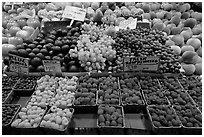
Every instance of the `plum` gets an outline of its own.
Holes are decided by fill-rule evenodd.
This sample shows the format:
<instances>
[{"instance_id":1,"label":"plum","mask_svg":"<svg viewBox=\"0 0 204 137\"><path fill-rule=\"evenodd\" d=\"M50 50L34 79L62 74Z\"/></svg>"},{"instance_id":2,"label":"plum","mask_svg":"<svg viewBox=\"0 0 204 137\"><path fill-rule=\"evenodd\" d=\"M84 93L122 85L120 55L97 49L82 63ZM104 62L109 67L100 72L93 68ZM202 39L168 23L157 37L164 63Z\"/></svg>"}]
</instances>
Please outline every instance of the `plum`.
<instances>
[{"instance_id":1,"label":"plum","mask_svg":"<svg viewBox=\"0 0 204 137\"><path fill-rule=\"evenodd\" d=\"M3 76L2 79L2 89L12 89L15 85L17 82L19 78L20 77L14 76Z\"/></svg>"}]
</instances>

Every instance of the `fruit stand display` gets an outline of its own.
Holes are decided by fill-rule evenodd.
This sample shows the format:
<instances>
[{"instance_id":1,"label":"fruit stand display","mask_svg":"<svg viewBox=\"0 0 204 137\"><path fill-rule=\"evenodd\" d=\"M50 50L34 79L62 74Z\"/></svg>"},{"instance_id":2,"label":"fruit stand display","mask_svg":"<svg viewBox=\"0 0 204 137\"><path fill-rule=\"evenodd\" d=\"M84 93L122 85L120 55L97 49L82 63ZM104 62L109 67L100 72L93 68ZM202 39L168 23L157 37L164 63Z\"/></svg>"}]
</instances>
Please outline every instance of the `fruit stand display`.
<instances>
[{"instance_id":1,"label":"fruit stand display","mask_svg":"<svg viewBox=\"0 0 204 137\"><path fill-rule=\"evenodd\" d=\"M2 134L11 135L31 135L35 134L42 135L54 134L67 135L121 135L144 134L148 135L157 134L202 134L202 18L202 4L194 2L2 2L2 70L3 74L2 81Z\"/></svg>"}]
</instances>

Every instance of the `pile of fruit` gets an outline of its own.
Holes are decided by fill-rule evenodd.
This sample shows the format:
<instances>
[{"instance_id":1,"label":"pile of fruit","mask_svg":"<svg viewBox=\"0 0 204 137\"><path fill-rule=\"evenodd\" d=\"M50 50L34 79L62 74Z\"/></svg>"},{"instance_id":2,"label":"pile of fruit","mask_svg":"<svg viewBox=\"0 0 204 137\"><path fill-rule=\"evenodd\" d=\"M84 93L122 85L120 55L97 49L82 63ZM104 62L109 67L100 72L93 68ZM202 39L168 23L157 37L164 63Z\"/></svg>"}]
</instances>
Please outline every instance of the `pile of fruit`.
<instances>
[{"instance_id":1,"label":"pile of fruit","mask_svg":"<svg viewBox=\"0 0 204 137\"><path fill-rule=\"evenodd\" d=\"M12 122L11 126L17 128L37 128L39 126L42 119L45 113L47 108L46 107L32 106L28 104L27 106L21 108L21 109L15 118L16 119Z\"/></svg>"},{"instance_id":2,"label":"pile of fruit","mask_svg":"<svg viewBox=\"0 0 204 137\"><path fill-rule=\"evenodd\" d=\"M126 56L159 56L161 60L161 64L158 70L162 73L179 73L182 65L186 75L193 75L191 74L202 75L202 13L194 11L189 3L179 2L158 2L154 3L136 2L55 2L47 3L41 2L39 3L25 3L22 5L15 5L13 10L11 6L3 5L3 52L3 57L8 56L8 52L20 56L30 58L30 72L43 71L42 59L52 59L61 61L62 72L83 71L92 71L96 72L105 71L119 72L122 71L122 58ZM42 30L34 41L27 41L28 36L34 32L36 28L39 28L45 21L51 21L70 20L61 17L66 6L72 6L86 9L86 16L84 22L74 22L73 26L69 26L64 30L55 30L46 35ZM140 16L151 22L151 29L138 27L135 29L122 29L118 30L114 28L120 26L120 23L127 20L131 20Z\"/></svg>"},{"instance_id":3,"label":"pile of fruit","mask_svg":"<svg viewBox=\"0 0 204 137\"><path fill-rule=\"evenodd\" d=\"M74 103L76 106L79 105L89 105L91 106L96 105L96 98L98 87L98 79L90 77L87 75L79 77L79 79L77 87L77 92L75 94L75 99Z\"/></svg>"},{"instance_id":4,"label":"pile of fruit","mask_svg":"<svg viewBox=\"0 0 204 137\"><path fill-rule=\"evenodd\" d=\"M124 115L123 108L119 106L115 106L103 105L99 105L98 110L98 126L101 127L124 127Z\"/></svg>"},{"instance_id":5,"label":"pile of fruit","mask_svg":"<svg viewBox=\"0 0 204 137\"><path fill-rule=\"evenodd\" d=\"M67 109L69 108L63 109L59 108L56 106L52 106L50 109L43 118L42 123L41 121L40 127L48 128L57 130L61 131L65 131L67 128L69 123L70 123L72 116L74 112L74 110L72 109Z\"/></svg>"},{"instance_id":6,"label":"pile of fruit","mask_svg":"<svg viewBox=\"0 0 204 137\"><path fill-rule=\"evenodd\" d=\"M19 79L19 77L15 76L3 76L2 79L2 89L12 89L15 85Z\"/></svg>"},{"instance_id":7,"label":"pile of fruit","mask_svg":"<svg viewBox=\"0 0 204 137\"><path fill-rule=\"evenodd\" d=\"M36 84L36 82L39 77L23 77L25 78L20 78L17 84L15 85L14 90L17 89L22 90L26 90L24 89L28 90L30 89L30 90L34 89L34 88Z\"/></svg>"},{"instance_id":8,"label":"pile of fruit","mask_svg":"<svg viewBox=\"0 0 204 137\"><path fill-rule=\"evenodd\" d=\"M134 78L128 77L124 77L126 76L122 77L119 80L121 95L121 99L123 100L121 100L123 105L144 105L144 100L143 102L142 96L140 92L139 81L137 77L132 77Z\"/></svg>"},{"instance_id":9,"label":"pile of fruit","mask_svg":"<svg viewBox=\"0 0 204 137\"><path fill-rule=\"evenodd\" d=\"M151 105L153 106L148 106L147 110L148 110L152 121L154 126L155 127L159 128L164 127L180 127L181 125L181 124L178 117L172 107L165 105Z\"/></svg>"},{"instance_id":10,"label":"pile of fruit","mask_svg":"<svg viewBox=\"0 0 204 137\"><path fill-rule=\"evenodd\" d=\"M176 112L179 117L180 121L181 121L183 126L186 127L202 127L202 115L200 111L194 106L190 105L180 106L179 106L176 105L172 107L174 108Z\"/></svg>"},{"instance_id":11,"label":"pile of fruit","mask_svg":"<svg viewBox=\"0 0 204 137\"><path fill-rule=\"evenodd\" d=\"M14 118L16 114L19 110L21 106L17 104L3 104L2 107L2 126L6 126L10 124L11 123L13 118Z\"/></svg>"},{"instance_id":12,"label":"pile of fruit","mask_svg":"<svg viewBox=\"0 0 204 137\"><path fill-rule=\"evenodd\" d=\"M119 88L118 85L118 80L117 78L110 75L111 76L105 77L100 77L99 80L100 86L99 84L99 89L97 95L98 95L98 99L97 104L104 104L119 105L120 103L120 96L118 88Z\"/></svg>"}]
</instances>

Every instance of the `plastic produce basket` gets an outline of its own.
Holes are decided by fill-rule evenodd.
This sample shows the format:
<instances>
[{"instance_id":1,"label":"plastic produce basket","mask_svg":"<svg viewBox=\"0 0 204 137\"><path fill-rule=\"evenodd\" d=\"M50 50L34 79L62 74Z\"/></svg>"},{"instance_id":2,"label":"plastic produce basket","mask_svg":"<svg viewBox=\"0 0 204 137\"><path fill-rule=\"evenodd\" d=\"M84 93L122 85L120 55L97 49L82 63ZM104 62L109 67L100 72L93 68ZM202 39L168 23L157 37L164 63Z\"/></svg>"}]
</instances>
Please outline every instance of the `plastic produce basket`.
<instances>
[{"instance_id":1,"label":"plastic produce basket","mask_svg":"<svg viewBox=\"0 0 204 137\"><path fill-rule=\"evenodd\" d=\"M2 79L2 89L8 90L9 89L13 89L18 81L20 79L16 76L3 76ZM4 85L3 82L6 81L7 81L10 80L12 84L8 86L11 86L9 87ZM14 78L16 79L11 79Z\"/></svg>"},{"instance_id":2,"label":"plastic produce basket","mask_svg":"<svg viewBox=\"0 0 204 137\"><path fill-rule=\"evenodd\" d=\"M11 124L16 116L20 110L21 109L21 105L17 104L11 104L13 105L8 104L4 104L3 103L2 108L5 106L13 106L17 107L17 110L12 117L9 123L7 124L2 123L2 132L3 136L4 134L11 135L17 133L14 131L12 131Z\"/></svg>"},{"instance_id":3,"label":"plastic produce basket","mask_svg":"<svg viewBox=\"0 0 204 137\"><path fill-rule=\"evenodd\" d=\"M9 90L11 89L7 90L9 92L6 98L4 99L2 99L3 104L10 104L14 97L14 93L13 90ZM2 92L6 91L4 90L2 90ZM5 93L1 93L3 94Z\"/></svg>"},{"instance_id":4,"label":"plastic produce basket","mask_svg":"<svg viewBox=\"0 0 204 137\"><path fill-rule=\"evenodd\" d=\"M20 78L14 87L14 89L13 89L15 93L16 93L21 96L28 96L32 95L35 89L36 85L36 83L33 83L33 87L29 89L18 89L17 86L20 82L21 84L21 79L23 78Z\"/></svg>"},{"instance_id":5,"label":"plastic produce basket","mask_svg":"<svg viewBox=\"0 0 204 137\"><path fill-rule=\"evenodd\" d=\"M156 107L155 105L150 105L152 106L147 106L147 112L149 116L150 122L151 120L152 132L155 134L160 134L167 135L172 134L174 135L181 134L181 130L182 126L180 121L178 117L173 109L170 105L162 105L169 108L174 112L172 113L176 116L176 120L179 122L179 126L175 127L176 126L164 127L156 127L153 122L152 117L150 113L149 108Z\"/></svg>"},{"instance_id":6,"label":"plastic produce basket","mask_svg":"<svg viewBox=\"0 0 204 137\"><path fill-rule=\"evenodd\" d=\"M74 109L72 108L67 108L71 111L72 115L68 124L63 130L59 129L54 129L50 127L43 127L40 122L40 129L41 127L45 135L46 134L50 134L54 135L52 134L59 135L57 134L62 135L66 135L64 134L69 135L70 133L70 132L68 128L74 113ZM46 114L44 116L47 114L50 114L51 112L51 107ZM42 121L44 119L43 117Z\"/></svg>"},{"instance_id":7,"label":"plastic produce basket","mask_svg":"<svg viewBox=\"0 0 204 137\"><path fill-rule=\"evenodd\" d=\"M182 134L187 135L201 135L202 133L202 127L188 127L184 126L181 122L182 128ZM175 105L174 104L173 108L178 116L180 116L178 115L183 116L179 113L181 112L175 109ZM192 107L197 110L199 114L201 114L202 117L202 113L201 112L197 107L193 106Z\"/></svg>"},{"instance_id":8,"label":"plastic produce basket","mask_svg":"<svg viewBox=\"0 0 204 137\"><path fill-rule=\"evenodd\" d=\"M99 125L99 121L97 118L97 126L99 129L99 134L102 135L104 134L109 135L124 135L125 131L124 127L125 129L125 120L123 107L114 105L110 105L108 106L112 106L116 108L120 108L122 112L122 116L123 122L122 127L112 126L101 126ZM100 106L104 106L106 105L102 105Z\"/></svg>"},{"instance_id":9,"label":"plastic produce basket","mask_svg":"<svg viewBox=\"0 0 204 137\"><path fill-rule=\"evenodd\" d=\"M47 109L47 107L40 107L43 108L44 111L43 116L39 117L41 118L40 122L39 122L37 127L28 128L24 127L23 128L15 127L11 127L13 128L12 131L13 129L22 135L33 135L31 134L40 135L42 134L42 131L39 127L40 124L43 118L46 113ZM14 121L19 118L19 117L18 113L15 117L16 118L12 121ZM18 111L21 112L21 111L22 110Z\"/></svg>"}]
</instances>

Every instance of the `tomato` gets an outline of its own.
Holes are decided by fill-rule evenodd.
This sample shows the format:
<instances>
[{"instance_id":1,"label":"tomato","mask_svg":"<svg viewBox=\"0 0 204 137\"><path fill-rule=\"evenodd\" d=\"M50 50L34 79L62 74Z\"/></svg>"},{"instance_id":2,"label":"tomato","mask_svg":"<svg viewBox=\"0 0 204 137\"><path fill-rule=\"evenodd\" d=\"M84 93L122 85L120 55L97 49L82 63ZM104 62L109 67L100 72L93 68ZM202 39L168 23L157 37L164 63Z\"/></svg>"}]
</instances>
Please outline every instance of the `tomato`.
<instances>
[{"instance_id":1,"label":"tomato","mask_svg":"<svg viewBox=\"0 0 204 137\"><path fill-rule=\"evenodd\" d=\"M28 31L30 35L34 33L33 32L36 30L32 27L30 26L25 26L21 29L27 31Z\"/></svg>"},{"instance_id":2,"label":"tomato","mask_svg":"<svg viewBox=\"0 0 204 137\"><path fill-rule=\"evenodd\" d=\"M17 22L21 28L22 28L27 25L27 20L23 18L22 18L18 20L17 21Z\"/></svg>"},{"instance_id":3,"label":"tomato","mask_svg":"<svg viewBox=\"0 0 204 137\"><path fill-rule=\"evenodd\" d=\"M10 37L8 40L8 44L12 44L16 46L17 45L23 44L23 39L20 37Z\"/></svg>"},{"instance_id":4,"label":"tomato","mask_svg":"<svg viewBox=\"0 0 204 137\"><path fill-rule=\"evenodd\" d=\"M19 30L16 34L17 37L20 37L25 40L29 38L30 37L30 33L28 31L24 30Z\"/></svg>"},{"instance_id":5,"label":"tomato","mask_svg":"<svg viewBox=\"0 0 204 137\"><path fill-rule=\"evenodd\" d=\"M9 34L10 32L11 36L15 36L18 31L21 30L19 27L15 26L11 26L9 30Z\"/></svg>"},{"instance_id":6,"label":"tomato","mask_svg":"<svg viewBox=\"0 0 204 137\"><path fill-rule=\"evenodd\" d=\"M27 20L27 24L28 26L32 26L34 28L40 27L41 25L39 20L32 18L31 18Z\"/></svg>"},{"instance_id":7,"label":"tomato","mask_svg":"<svg viewBox=\"0 0 204 137\"><path fill-rule=\"evenodd\" d=\"M9 29L13 26L19 26L17 22L15 21L10 21L12 22L8 22L7 25L7 29Z\"/></svg>"}]
</instances>

